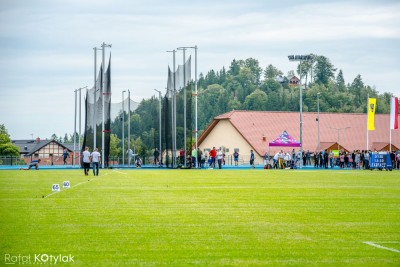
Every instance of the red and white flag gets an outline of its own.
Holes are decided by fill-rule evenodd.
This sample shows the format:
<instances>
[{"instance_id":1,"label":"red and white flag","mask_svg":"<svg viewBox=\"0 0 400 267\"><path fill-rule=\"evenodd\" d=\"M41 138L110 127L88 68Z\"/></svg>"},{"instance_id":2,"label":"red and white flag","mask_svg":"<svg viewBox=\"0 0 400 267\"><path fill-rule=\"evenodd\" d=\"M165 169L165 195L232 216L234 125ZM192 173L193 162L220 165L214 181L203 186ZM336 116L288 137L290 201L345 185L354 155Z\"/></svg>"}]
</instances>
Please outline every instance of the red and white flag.
<instances>
[{"instance_id":1,"label":"red and white flag","mask_svg":"<svg viewBox=\"0 0 400 267\"><path fill-rule=\"evenodd\" d=\"M398 129L398 102L398 97L391 97L391 103L390 120L390 129Z\"/></svg>"}]
</instances>

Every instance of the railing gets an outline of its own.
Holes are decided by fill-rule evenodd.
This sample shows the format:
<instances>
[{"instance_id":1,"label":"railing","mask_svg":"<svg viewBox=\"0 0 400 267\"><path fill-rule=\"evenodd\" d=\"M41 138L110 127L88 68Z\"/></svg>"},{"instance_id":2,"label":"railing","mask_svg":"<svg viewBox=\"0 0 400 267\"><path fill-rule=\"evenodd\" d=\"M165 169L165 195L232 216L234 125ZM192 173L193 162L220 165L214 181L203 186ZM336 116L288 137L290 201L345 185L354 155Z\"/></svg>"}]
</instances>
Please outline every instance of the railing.
<instances>
[{"instance_id":1,"label":"railing","mask_svg":"<svg viewBox=\"0 0 400 267\"><path fill-rule=\"evenodd\" d=\"M26 165L26 161L22 158L18 156L0 156L0 165L5 166L3 165L12 166L22 166Z\"/></svg>"}]
</instances>

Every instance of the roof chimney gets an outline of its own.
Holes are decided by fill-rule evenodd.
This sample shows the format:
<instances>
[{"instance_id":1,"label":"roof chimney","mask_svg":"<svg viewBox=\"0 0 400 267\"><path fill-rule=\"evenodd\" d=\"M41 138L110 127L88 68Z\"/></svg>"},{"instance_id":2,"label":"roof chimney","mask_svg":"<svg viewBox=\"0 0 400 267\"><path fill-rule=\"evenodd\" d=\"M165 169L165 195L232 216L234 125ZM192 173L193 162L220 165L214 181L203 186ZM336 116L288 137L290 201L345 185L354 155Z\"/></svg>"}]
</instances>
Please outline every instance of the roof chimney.
<instances>
[{"instance_id":1,"label":"roof chimney","mask_svg":"<svg viewBox=\"0 0 400 267\"><path fill-rule=\"evenodd\" d=\"M36 139L36 143L39 144L40 142L40 138L38 136Z\"/></svg>"}]
</instances>

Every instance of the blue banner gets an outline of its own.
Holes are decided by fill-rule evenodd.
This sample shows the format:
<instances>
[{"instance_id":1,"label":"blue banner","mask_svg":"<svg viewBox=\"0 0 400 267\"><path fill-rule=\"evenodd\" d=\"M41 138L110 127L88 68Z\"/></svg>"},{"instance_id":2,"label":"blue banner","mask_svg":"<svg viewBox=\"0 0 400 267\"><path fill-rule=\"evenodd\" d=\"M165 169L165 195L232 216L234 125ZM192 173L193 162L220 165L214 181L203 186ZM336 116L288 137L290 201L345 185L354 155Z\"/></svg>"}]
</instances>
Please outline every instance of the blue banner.
<instances>
[{"instance_id":1,"label":"blue banner","mask_svg":"<svg viewBox=\"0 0 400 267\"><path fill-rule=\"evenodd\" d=\"M390 158L390 154L388 153L381 154L377 153L372 153L370 159L370 168L391 169L392 167L392 163Z\"/></svg>"}]
</instances>

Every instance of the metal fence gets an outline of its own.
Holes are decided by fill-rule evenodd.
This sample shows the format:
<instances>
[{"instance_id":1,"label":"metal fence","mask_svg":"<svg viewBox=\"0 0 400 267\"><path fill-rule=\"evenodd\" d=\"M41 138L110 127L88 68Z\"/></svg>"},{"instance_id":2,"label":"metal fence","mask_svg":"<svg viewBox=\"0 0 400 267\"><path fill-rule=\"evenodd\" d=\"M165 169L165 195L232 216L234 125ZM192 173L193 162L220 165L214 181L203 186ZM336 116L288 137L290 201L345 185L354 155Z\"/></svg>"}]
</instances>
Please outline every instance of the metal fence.
<instances>
[{"instance_id":1,"label":"metal fence","mask_svg":"<svg viewBox=\"0 0 400 267\"><path fill-rule=\"evenodd\" d=\"M18 156L0 156L0 165L5 166L3 165L12 166L21 166L26 165L26 161L22 158Z\"/></svg>"}]
</instances>

